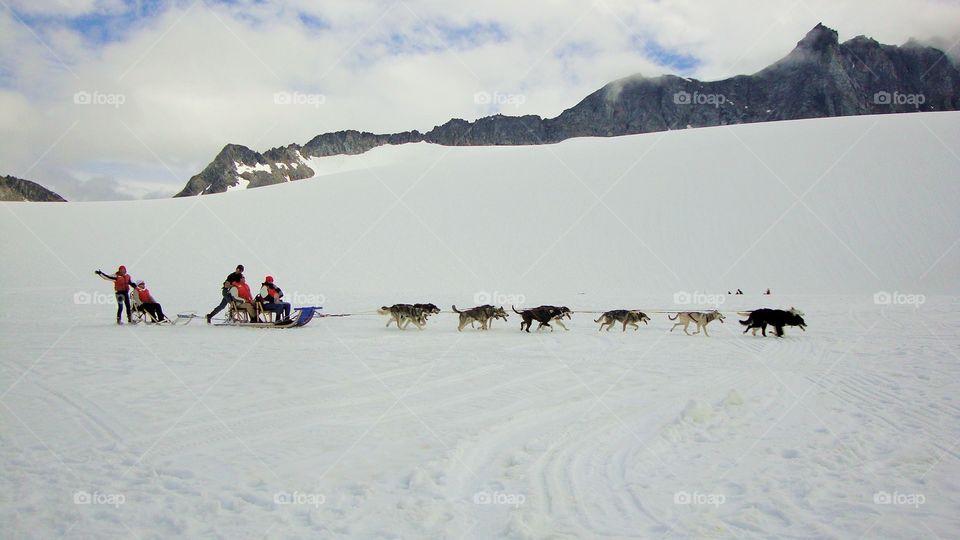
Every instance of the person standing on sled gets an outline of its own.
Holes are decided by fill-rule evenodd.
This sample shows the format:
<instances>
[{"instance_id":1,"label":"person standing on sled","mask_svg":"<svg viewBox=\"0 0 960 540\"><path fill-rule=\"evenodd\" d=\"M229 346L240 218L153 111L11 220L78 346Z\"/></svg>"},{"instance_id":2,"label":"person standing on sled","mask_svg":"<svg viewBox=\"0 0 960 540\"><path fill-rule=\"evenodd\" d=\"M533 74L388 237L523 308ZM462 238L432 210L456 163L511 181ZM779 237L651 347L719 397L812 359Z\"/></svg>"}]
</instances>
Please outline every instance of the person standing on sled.
<instances>
[{"instance_id":1,"label":"person standing on sled","mask_svg":"<svg viewBox=\"0 0 960 540\"><path fill-rule=\"evenodd\" d=\"M136 282L136 292L141 303L142 309L152 316L158 323L167 320L159 303L152 296L150 292L145 286L145 282L141 280Z\"/></svg>"},{"instance_id":2,"label":"person standing on sled","mask_svg":"<svg viewBox=\"0 0 960 540\"><path fill-rule=\"evenodd\" d=\"M132 323L132 317L129 293L129 288L133 288L132 281L132 277L128 274L124 265L120 265L115 274L107 274L98 269L94 272L103 279L113 281L118 308L116 318L117 324L121 324L121 317L125 305L127 314L127 319L128 323Z\"/></svg>"},{"instance_id":3,"label":"person standing on sled","mask_svg":"<svg viewBox=\"0 0 960 540\"><path fill-rule=\"evenodd\" d=\"M215 316L228 306L233 298L231 294L231 289L234 283L239 283L243 277L244 265L237 265L236 270L227 276L222 286L221 293L222 299L219 305L206 315L207 324L210 324L213 317Z\"/></svg>"},{"instance_id":4,"label":"person standing on sled","mask_svg":"<svg viewBox=\"0 0 960 540\"><path fill-rule=\"evenodd\" d=\"M213 317L227 307L232 299L231 290L233 286L229 281L224 281L221 292L222 296L221 303L212 311L206 315L206 320L209 325Z\"/></svg>"},{"instance_id":5,"label":"person standing on sled","mask_svg":"<svg viewBox=\"0 0 960 540\"><path fill-rule=\"evenodd\" d=\"M291 304L282 301L283 293L281 289L274 284L274 280L272 276L266 276L260 290L258 298L260 299L264 310L274 313L276 321L286 320L290 318Z\"/></svg>"}]
</instances>

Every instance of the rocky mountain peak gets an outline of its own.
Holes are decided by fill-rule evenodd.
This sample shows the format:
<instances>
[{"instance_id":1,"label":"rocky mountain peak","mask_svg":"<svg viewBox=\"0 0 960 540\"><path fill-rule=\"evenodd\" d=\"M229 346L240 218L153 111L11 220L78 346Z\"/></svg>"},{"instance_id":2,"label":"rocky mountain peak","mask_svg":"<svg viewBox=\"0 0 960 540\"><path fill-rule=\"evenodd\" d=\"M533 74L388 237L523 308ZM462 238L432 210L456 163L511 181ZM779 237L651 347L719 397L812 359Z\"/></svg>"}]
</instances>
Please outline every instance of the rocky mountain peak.
<instances>
[{"instance_id":1,"label":"rocky mountain peak","mask_svg":"<svg viewBox=\"0 0 960 540\"><path fill-rule=\"evenodd\" d=\"M552 144L569 138L589 136L608 137L686 128L823 117L927 111L950 111L960 109L960 72L955 64L945 60L943 51L914 44L902 47L881 44L862 35L839 45L838 32L819 23L783 58L753 75L740 75L717 81L702 81L670 75L652 78L635 75L611 82L555 117L493 115L474 120L452 119L423 134L416 131L382 134L348 130L318 135L301 147L293 144L260 154L240 145L227 145L206 170L192 178L179 196L221 192L231 187L253 187L310 177L306 161L327 156L360 154L381 145L426 142L447 146Z\"/></svg>"},{"instance_id":2,"label":"rocky mountain peak","mask_svg":"<svg viewBox=\"0 0 960 540\"><path fill-rule=\"evenodd\" d=\"M35 202L66 202L66 200L58 194L34 182L11 176L0 176L0 201Z\"/></svg>"},{"instance_id":3,"label":"rocky mountain peak","mask_svg":"<svg viewBox=\"0 0 960 540\"><path fill-rule=\"evenodd\" d=\"M837 31L827 27L819 22L813 29L809 31L803 39L797 43L797 48L808 51L821 52L827 51L839 44Z\"/></svg>"}]
</instances>

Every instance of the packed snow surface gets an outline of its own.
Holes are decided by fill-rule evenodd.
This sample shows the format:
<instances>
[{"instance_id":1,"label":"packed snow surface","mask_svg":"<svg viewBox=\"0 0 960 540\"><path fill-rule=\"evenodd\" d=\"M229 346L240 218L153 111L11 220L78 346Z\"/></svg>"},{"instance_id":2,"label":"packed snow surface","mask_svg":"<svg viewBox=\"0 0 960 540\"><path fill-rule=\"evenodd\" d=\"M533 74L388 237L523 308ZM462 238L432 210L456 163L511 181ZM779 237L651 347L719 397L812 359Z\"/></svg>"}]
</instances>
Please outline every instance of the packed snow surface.
<instances>
[{"instance_id":1,"label":"packed snow surface","mask_svg":"<svg viewBox=\"0 0 960 540\"><path fill-rule=\"evenodd\" d=\"M960 529L960 386L958 274L960 267L960 114L939 113L816 120L691 130L608 139L580 139L539 147L453 148L421 144L379 148L360 156L333 158L315 179L189 199L104 203L2 203L0 248L0 524L3 538L688 538L950 538ZM207 326L202 319L170 327L115 325L112 286L92 273L125 264L135 279L143 279L168 313L205 313L218 303L221 279L240 262L255 288L270 273L295 305L322 305L331 316L294 331ZM434 302L446 311L487 302L505 305L565 304L575 311L567 330L520 333L517 314L487 330L456 330L456 314L436 314L424 330L388 328L376 308L399 302ZM743 335L736 310L794 306L804 311L808 331L788 327L784 338ZM664 311L715 306L727 317L708 326L710 337L673 331ZM618 308L647 309L652 321L638 330L598 332L595 312Z\"/></svg>"}]
</instances>

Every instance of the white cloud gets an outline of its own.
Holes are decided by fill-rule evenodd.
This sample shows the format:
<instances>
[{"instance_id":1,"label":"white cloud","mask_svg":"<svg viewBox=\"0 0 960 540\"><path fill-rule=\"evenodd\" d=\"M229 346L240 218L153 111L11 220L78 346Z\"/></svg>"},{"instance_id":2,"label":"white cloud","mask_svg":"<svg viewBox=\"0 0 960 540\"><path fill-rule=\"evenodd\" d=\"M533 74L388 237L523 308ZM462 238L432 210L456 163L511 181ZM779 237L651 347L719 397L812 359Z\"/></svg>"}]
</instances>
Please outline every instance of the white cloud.
<instances>
[{"instance_id":1,"label":"white cloud","mask_svg":"<svg viewBox=\"0 0 960 540\"><path fill-rule=\"evenodd\" d=\"M244 144L258 150L294 142L304 143L318 133L350 128L380 132L430 128L452 117L472 119L490 113L487 107L473 102L477 91L524 95L521 105L504 104L503 113L554 116L609 81L636 73L652 76L674 71L647 57L638 44L652 41L668 51L697 58L701 63L686 75L709 79L754 72L786 54L818 21L839 30L842 40L864 33L882 42L900 44L912 37L924 40L956 38L960 7L935 0L908 2L748 1L732 5L717 2L626 0L524 2L493 0L468 4L430 0L333 2L179 2L131 23L108 42L94 41L66 21L78 15L119 13L111 2L20 2L12 4L19 14L44 16L30 31L7 10L0 13L0 101L1 173L17 175L52 185L59 175L115 178L121 195L178 191L190 176L200 171L227 142ZM272 96L278 91L324 94L323 105L277 105ZM76 104L73 99L78 92L114 97L113 103ZM91 192L107 197L103 180Z\"/></svg>"}]
</instances>

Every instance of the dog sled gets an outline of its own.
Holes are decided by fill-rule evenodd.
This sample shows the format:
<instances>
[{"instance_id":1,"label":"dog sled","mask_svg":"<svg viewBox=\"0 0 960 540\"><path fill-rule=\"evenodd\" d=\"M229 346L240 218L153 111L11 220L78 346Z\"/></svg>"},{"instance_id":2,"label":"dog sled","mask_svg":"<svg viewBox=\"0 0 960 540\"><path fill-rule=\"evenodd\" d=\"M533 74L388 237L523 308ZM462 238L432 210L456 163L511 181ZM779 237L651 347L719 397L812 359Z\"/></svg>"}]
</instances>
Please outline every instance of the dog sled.
<instances>
[{"instance_id":1,"label":"dog sled","mask_svg":"<svg viewBox=\"0 0 960 540\"><path fill-rule=\"evenodd\" d=\"M248 320L243 310L235 310L231 307L225 319L217 319L213 326L225 326L259 328L277 328L286 329L306 326L314 317L323 317L319 312L323 308L319 306L309 306L293 308L292 318L276 321L261 322ZM203 319L203 316L192 313L180 313L177 318L184 319L188 323L193 319Z\"/></svg>"},{"instance_id":2,"label":"dog sled","mask_svg":"<svg viewBox=\"0 0 960 540\"><path fill-rule=\"evenodd\" d=\"M135 290L130 296L131 319L130 324L158 325L173 325L177 322L169 318L163 320L159 320L151 313L143 307L143 303Z\"/></svg>"}]
</instances>

